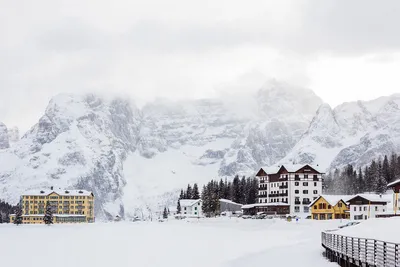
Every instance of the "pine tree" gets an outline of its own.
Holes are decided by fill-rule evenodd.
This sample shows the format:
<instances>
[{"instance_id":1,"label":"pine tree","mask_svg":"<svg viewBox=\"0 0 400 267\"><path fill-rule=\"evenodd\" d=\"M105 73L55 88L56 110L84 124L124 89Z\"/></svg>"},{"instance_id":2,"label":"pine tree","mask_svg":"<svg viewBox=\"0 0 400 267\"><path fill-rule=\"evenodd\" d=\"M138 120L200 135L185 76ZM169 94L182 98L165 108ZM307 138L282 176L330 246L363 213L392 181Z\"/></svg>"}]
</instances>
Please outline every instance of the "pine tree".
<instances>
[{"instance_id":1,"label":"pine tree","mask_svg":"<svg viewBox=\"0 0 400 267\"><path fill-rule=\"evenodd\" d=\"M180 194L179 199L185 199L185 195L183 189L182 189Z\"/></svg>"},{"instance_id":2,"label":"pine tree","mask_svg":"<svg viewBox=\"0 0 400 267\"><path fill-rule=\"evenodd\" d=\"M3 215L0 211L0 224L4 223L3 222Z\"/></svg>"},{"instance_id":3,"label":"pine tree","mask_svg":"<svg viewBox=\"0 0 400 267\"><path fill-rule=\"evenodd\" d=\"M167 219L168 217L168 213L166 208L165 206L163 213L163 219Z\"/></svg>"},{"instance_id":4,"label":"pine tree","mask_svg":"<svg viewBox=\"0 0 400 267\"><path fill-rule=\"evenodd\" d=\"M360 167L358 172L357 181L357 186L355 194L356 192L356 194L364 192L364 188L365 188L363 175L361 167Z\"/></svg>"},{"instance_id":5,"label":"pine tree","mask_svg":"<svg viewBox=\"0 0 400 267\"><path fill-rule=\"evenodd\" d=\"M43 220L46 225L50 225L53 224L53 214L51 206L49 202L50 201L47 201L46 206L46 210Z\"/></svg>"},{"instance_id":6,"label":"pine tree","mask_svg":"<svg viewBox=\"0 0 400 267\"><path fill-rule=\"evenodd\" d=\"M196 199L194 200L200 199L200 195L197 183L195 183L193 187L192 195L192 199Z\"/></svg>"},{"instance_id":7,"label":"pine tree","mask_svg":"<svg viewBox=\"0 0 400 267\"><path fill-rule=\"evenodd\" d=\"M187 187L185 199L192 199L193 194L191 185L189 183Z\"/></svg>"},{"instance_id":8,"label":"pine tree","mask_svg":"<svg viewBox=\"0 0 400 267\"><path fill-rule=\"evenodd\" d=\"M390 161L390 177L391 181L395 180L396 175L397 163L397 155L394 153L392 153Z\"/></svg>"},{"instance_id":9,"label":"pine tree","mask_svg":"<svg viewBox=\"0 0 400 267\"><path fill-rule=\"evenodd\" d=\"M203 189L201 193L202 205L202 210L207 217L209 217L210 213L210 202L208 188L208 184L207 186L203 186Z\"/></svg>"},{"instance_id":10,"label":"pine tree","mask_svg":"<svg viewBox=\"0 0 400 267\"><path fill-rule=\"evenodd\" d=\"M382 165L382 174L383 178L387 181L385 182L388 183L392 180L391 172L390 168L389 161L386 155L385 154L384 159Z\"/></svg>"},{"instance_id":11,"label":"pine tree","mask_svg":"<svg viewBox=\"0 0 400 267\"><path fill-rule=\"evenodd\" d=\"M20 205L20 203L17 207L15 214L14 224L18 225L17 226L21 224L22 224L23 220L22 213L22 209Z\"/></svg>"},{"instance_id":12,"label":"pine tree","mask_svg":"<svg viewBox=\"0 0 400 267\"><path fill-rule=\"evenodd\" d=\"M237 203L240 203L242 195L241 192L240 184L240 180L238 176L236 175L233 180L232 187L232 200Z\"/></svg>"},{"instance_id":13,"label":"pine tree","mask_svg":"<svg viewBox=\"0 0 400 267\"><path fill-rule=\"evenodd\" d=\"M180 199L178 199L177 204L177 214L181 214L181 210Z\"/></svg>"}]
</instances>

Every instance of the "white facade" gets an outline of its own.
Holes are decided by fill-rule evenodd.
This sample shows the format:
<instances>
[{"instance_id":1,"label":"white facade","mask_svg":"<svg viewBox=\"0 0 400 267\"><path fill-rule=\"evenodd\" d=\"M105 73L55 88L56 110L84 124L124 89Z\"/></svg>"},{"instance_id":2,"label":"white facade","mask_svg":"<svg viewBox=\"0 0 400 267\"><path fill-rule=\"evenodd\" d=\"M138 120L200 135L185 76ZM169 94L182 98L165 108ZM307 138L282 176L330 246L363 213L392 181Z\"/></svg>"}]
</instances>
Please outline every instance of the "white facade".
<instances>
[{"instance_id":1,"label":"white facade","mask_svg":"<svg viewBox=\"0 0 400 267\"><path fill-rule=\"evenodd\" d=\"M188 199L184 199L180 200L181 211L181 215L188 217L201 217L203 216L202 207L202 203L201 199L196 200Z\"/></svg>"},{"instance_id":2,"label":"white facade","mask_svg":"<svg viewBox=\"0 0 400 267\"><path fill-rule=\"evenodd\" d=\"M309 213L310 209L308 205L322 193L323 174L315 170L315 168L308 165L287 165L276 168L262 168L265 174L256 176L259 178L259 203L273 203L280 202L290 204L290 214L305 213Z\"/></svg>"},{"instance_id":3,"label":"white facade","mask_svg":"<svg viewBox=\"0 0 400 267\"><path fill-rule=\"evenodd\" d=\"M370 218L375 218L379 214L383 214L388 212L387 204L392 201L391 200L392 195L364 194L359 194L348 200L350 206L350 220L366 220Z\"/></svg>"},{"instance_id":4,"label":"white facade","mask_svg":"<svg viewBox=\"0 0 400 267\"><path fill-rule=\"evenodd\" d=\"M386 213L387 209L387 205L379 204L370 205L366 204L367 205L350 205L350 219L353 220L366 220L370 218L375 218L377 213L378 214Z\"/></svg>"}]
</instances>

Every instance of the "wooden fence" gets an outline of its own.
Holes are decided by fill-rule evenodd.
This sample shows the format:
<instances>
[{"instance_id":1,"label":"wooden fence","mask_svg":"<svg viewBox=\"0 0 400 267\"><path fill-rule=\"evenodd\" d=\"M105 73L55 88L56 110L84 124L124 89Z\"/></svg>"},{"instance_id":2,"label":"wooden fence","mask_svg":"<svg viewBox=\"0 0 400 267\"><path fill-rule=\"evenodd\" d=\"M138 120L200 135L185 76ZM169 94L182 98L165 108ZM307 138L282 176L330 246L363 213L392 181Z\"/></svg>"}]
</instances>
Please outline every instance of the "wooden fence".
<instances>
[{"instance_id":1,"label":"wooden fence","mask_svg":"<svg viewBox=\"0 0 400 267\"><path fill-rule=\"evenodd\" d=\"M380 240L376 240L372 239L351 237L335 234L328 232L322 232L321 241L322 241L322 245L326 250L325 255L330 261L335 262L342 266L350 266L348 267L359 266L394 267L400 267L400 244L393 243ZM394 234L399 234L398 232L394 232Z\"/></svg>"}]
</instances>

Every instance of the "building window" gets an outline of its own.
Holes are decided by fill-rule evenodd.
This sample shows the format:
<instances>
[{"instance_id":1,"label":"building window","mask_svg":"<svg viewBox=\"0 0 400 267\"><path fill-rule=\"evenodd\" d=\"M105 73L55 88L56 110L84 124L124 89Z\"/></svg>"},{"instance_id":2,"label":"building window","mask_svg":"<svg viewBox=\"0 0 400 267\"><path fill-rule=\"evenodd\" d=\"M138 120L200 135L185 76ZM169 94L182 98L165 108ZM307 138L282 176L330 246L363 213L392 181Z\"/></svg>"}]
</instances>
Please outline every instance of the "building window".
<instances>
[{"instance_id":1,"label":"building window","mask_svg":"<svg viewBox=\"0 0 400 267\"><path fill-rule=\"evenodd\" d=\"M299 186L299 182L295 182L295 186Z\"/></svg>"},{"instance_id":2,"label":"building window","mask_svg":"<svg viewBox=\"0 0 400 267\"><path fill-rule=\"evenodd\" d=\"M317 186L317 182L314 182L314 186Z\"/></svg>"},{"instance_id":3,"label":"building window","mask_svg":"<svg viewBox=\"0 0 400 267\"><path fill-rule=\"evenodd\" d=\"M187 210L186 206L185 208L184 206L184 210Z\"/></svg>"},{"instance_id":4,"label":"building window","mask_svg":"<svg viewBox=\"0 0 400 267\"><path fill-rule=\"evenodd\" d=\"M303 190L303 194L308 194L308 190Z\"/></svg>"},{"instance_id":5,"label":"building window","mask_svg":"<svg viewBox=\"0 0 400 267\"><path fill-rule=\"evenodd\" d=\"M309 207L308 206L304 206L304 212L307 213L309 212Z\"/></svg>"},{"instance_id":6,"label":"building window","mask_svg":"<svg viewBox=\"0 0 400 267\"><path fill-rule=\"evenodd\" d=\"M197 215L197 212L194 212L194 215Z\"/></svg>"},{"instance_id":7,"label":"building window","mask_svg":"<svg viewBox=\"0 0 400 267\"><path fill-rule=\"evenodd\" d=\"M295 194L299 194L299 190L295 190Z\"/></svg>"},{"instance_id":8,"label":"building window","mask_svg":"<svg viewBox=\"0 0 400 267\"><path fill-rule=\"evenodd\" d=\"M318 194L318 190L314 190L313 192L314 194Z\"/></svg>"},{"instance_id":9,"label":"building window","mask_svg":"<svg viewBox=\"0 0 400 267\"><path fill-rule=\"evenodd\" d=\"M318 209L318 205L314 205L314 209L317 210Z\"/></svg>"},{"instance_id":10,"label":"building window","mask_svg":"<svg viewBox=\"0 0 400 267\"><path fill-rule=\"evenodd\" d=\"M296 174L295 176L295 180L300 180L299 175Z\"/></svg>"},{"instance_id":11,"label":"building window","mask_svg":"<svg viewBox=\"0 0 400 267\"><path fill-rule=\"evenodd\" d=\"M328 205L328 209L331 209L332 208L331 205Z\"/></svg>"},{"instance_id":12,"label":"building window","mask_svg":"<svg viewBox=\"0 0 400 267\"><path fill-rule=\"evenodd\" d=\"M339 208L343 207L342 206L342 202L339 202L338 205Z\"/></svg>"},{"instance_id":13,"label":"building window","mask_svg":"<svg viewBox=\"0 0 400 267\"><path fill-rule=\"evenodd\" d=\"M362 207L359 207L359 211L362 211Z\"/></svg>"},{"instance_id":14,"label":"building window","mask_svg":"<svg viewBox=\"0 0 400 267\"><path fill-rule=\"evenodd\" d=\"M294 209L295 212L300 212L300 207L299 206L295 206Z\"/></svg>"},{"instance_id":15,"label":"building window","mask_svg":"<svg viewBox=\"0 0 400 267\"><path fill-rule=\"evenodd\" d=\"M364 211L367 211L367 207L364 207Z\"/></svg>"},{"instance_id":16,"label":"building window","mask_svg":"<svg viewBox=\"0 0 400 267\"><path fill-rule=\"evenodd\" d=\"M197 207L193 208L196 210L197 210Z\"/></svg>"},{"instance_id":17,"label":"building window","mask_svg":"<svg viewBox=\"0 0 400 267\"><path fill-rule=\"evenodd\" d=\"M375 211L378 211L378 207L376 205L375 207Z\"/></svg>"},{"instance_id":18,"label":"building window","mask_svg":"<svg viewBox=\"0 0 400 267\"><path fill-rule=\"evenodd\" d=\"M304 177L306 179L308 179L308 175L305 174Z\"/></svg>"},{"instance_id":19,"label":"building window","mask_svg":"<svg viewBox=\"0 0 400 267\"><path fill-rule=\"evenodd\" d=\"M303 186L308 186L308 182L303 182Z\"/></svg>"}]
</instances>

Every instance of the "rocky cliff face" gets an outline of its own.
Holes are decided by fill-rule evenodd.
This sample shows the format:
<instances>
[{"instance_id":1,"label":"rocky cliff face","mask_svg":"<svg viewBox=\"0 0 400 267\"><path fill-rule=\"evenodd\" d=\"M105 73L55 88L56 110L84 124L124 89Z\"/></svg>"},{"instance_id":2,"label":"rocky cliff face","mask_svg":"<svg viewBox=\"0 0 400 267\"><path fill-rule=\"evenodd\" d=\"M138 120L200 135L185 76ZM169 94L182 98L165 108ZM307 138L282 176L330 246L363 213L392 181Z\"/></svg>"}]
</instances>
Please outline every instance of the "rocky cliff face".
<instances>
[{"instance_id":1,"label":"rocky cliff face","mask_svg":"<svg viewBox=\"0 0 400 267\"><path fill-rule=\"evenodd\" d=\"M361 101L345 103L332 110L328 105L321 106L306 132L290 153L285 158L281 160L281 163L289 162L318 164L328 170L336 168L340 168L348 164L352 164L357 167L366 165L373 158L400 151L400 140L398 130L400 126L400 114L399 109L400 99L400 95L394 95L389 97L384 97L371 101L365 102Z\"/></svg>"},{"instance_id":2,"label":"rocky cliff face","mask_svg":"<svg viewBox=\"0 0 400 267\"><path fill-rule=\"evenodd\" d=\"M1 122L0 123L0 149L4 149L9 148L10 145L9 140L8 134L8 130L5 124Z\"/></svg>"},{"instance_id":3,"label":"rocky cliff face","mask_svg":"<svg viewBox=\"0 0 400 267\"><path fill-rule=\"evenodd\" d=\"M117 214L128 217L134 215L151 214L156 210L175 203L176 191L190 182L204 183L210 180L242 173L251 174L261 166L282 162L315 163L328 168L336 167L349 163L361 165L376 156L399 148L399 130L400 126L399 95L368 102L345 103L333 110L311 91L274 81L267 84L255 95L237 102L250 111L244 115L238 105L214 99L175 102L163 100L157 100L139 109L129 101L117 99L107 101L96 96L58 95L51 100L42 118L19 140L9 146L8 135L5 126L0 126L0 196L13 203L18 202L19 195L28 190L52 186L64 188L81 188L93 191L96 196L95 212L98 219L110 219Z\"/></svg>"}]
</instances>

